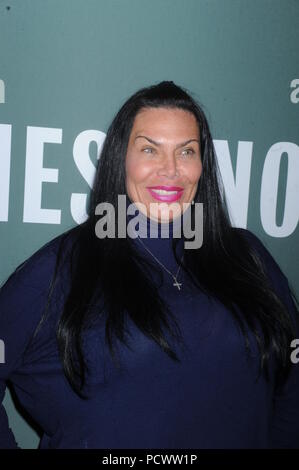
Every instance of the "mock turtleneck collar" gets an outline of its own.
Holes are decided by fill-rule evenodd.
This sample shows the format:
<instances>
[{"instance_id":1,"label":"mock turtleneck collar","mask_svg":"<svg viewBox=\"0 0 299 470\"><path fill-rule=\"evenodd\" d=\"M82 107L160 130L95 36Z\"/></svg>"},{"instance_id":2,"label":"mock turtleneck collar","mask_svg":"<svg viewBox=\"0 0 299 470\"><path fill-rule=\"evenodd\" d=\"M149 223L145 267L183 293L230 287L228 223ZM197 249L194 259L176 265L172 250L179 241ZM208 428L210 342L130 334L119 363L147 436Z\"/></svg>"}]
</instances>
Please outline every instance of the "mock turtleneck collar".
<instances>
[{"instance_id":1,"label":"mock turtleneck collar","mask_svg":"<svg viewBox=\"0 0 299 470\"><path fill-rule=\"evenodd\" d=\"M140 211L137 205L130 200L127 195L127 201L126 206L128 211L128 205L132 205L131 213L127 215L127 223L129 223L132 219L136 219L128 227L128 231L129 235L137 232L141 238L166 239L179 238L183 239L183 216L181 215L170 221L169 223L165 222L160 222L155 220L148 217Z\"/></svg>"},{"instance_id":2,"label":"mock turtleneck collar","mask_svg":"<svg viewBox=\"0 0 299 470\"><path fill-rule=\"evenodd\" d=\"M127 213L127 224L128 236L132 238L133 246L144 256L153 262L152 254L165 266L173 273L177 272L178 266L173 251L173 239L177 237L176 244L176 250L177 255L181 260L183 253L184 246L183 225L181 227L181 236L176 236L179 232L177 231L182 221L182 215L167 223L160 222L150 218L145 215L139 210L137 205L133 203L127 196L127 209L130 204L133 204L132 209L132 215ZM164 271L166 282L173 282L170 276ZM130 220L134 219L137 215L139 217L133 221L132 225L129 224ZM130 236L135 233L135 237ZM168 234L168 226L169 228L169 237ZM147 251L150 250L151 254ZM156 234L153 236L150 234Z\"/></svg>"}]
</instances>

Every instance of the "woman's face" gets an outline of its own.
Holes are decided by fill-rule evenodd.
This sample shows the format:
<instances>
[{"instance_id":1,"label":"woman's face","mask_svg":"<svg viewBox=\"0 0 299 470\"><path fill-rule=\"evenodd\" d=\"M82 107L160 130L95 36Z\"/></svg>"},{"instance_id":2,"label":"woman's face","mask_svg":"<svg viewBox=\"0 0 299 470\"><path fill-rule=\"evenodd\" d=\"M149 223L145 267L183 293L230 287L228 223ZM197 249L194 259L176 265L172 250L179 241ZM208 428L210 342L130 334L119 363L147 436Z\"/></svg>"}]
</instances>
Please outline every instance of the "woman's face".
<instances>
[{"instance_id":1,"label":"woman's face","mask_svg":"<svg viewBox=\"0 0 299 470\"><path fill-rule=\"evenodd\" d=\"M126 157L126 183L127 193L132 202L136 203L141 202L146 206L147 216L162 222L175 218L183 213L192 201L196 193L198 182L202 172L202 165L200 151L200 139L198 126L195 116L190 112L177 108L172 109L160 107L162 108L144 108L136 115L129 140ZM168 209L171 204L175 207L173 213ZM183 203L188 204L184 208Z\"/></svg>"}]
</instances>

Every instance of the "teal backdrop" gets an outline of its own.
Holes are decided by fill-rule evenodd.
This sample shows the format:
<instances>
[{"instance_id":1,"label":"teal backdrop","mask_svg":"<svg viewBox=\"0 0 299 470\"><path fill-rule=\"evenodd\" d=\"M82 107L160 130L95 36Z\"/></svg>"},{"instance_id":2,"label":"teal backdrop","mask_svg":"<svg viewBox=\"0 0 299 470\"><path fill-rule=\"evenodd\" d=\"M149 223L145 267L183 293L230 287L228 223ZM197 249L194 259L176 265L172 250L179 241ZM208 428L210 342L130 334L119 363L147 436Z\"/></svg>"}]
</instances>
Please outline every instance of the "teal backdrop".
<instances>
[{"instance_id":1,"label":"teal backdrop","mask_svg":"<svg viewBox=\"0 0 299 470\"><path fill-rule=\"evenodd\" d=\"M299 0L0 0L0 219L1 253L0 278L1 284L19 264L45 243L84 218L84 205L101 145L110 122L122 103L137 89L165 80L171 80L189 90L203 106L209 120L233 223L248 228L258 235L280 265L295 292L299 296L298 242L299 190L299 27ZM38 436L18 413L7 388L4 401L11 427L20 446L26 448L37 448L39 441Z\"/></svg>"}]
</instances>

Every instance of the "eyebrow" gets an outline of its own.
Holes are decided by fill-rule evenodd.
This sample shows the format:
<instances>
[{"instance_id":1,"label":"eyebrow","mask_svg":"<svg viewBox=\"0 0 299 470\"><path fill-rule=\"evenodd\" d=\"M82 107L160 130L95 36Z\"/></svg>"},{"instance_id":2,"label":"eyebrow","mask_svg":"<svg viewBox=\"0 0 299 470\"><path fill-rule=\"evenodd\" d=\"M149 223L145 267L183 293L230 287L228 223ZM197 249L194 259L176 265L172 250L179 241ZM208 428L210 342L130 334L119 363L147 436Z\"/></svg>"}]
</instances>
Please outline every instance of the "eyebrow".
<instances>
[{"instance_id":1,"label":"eyebrow","mask_svg":"<svg viewBox=\"0 0 299 470\"><path fill-rule=\"evenodd\" d=\"M157 142L150 138L142 135L138 135L135 139L135 141L139 138L143 138L147 140L151 143L157 146L159 146L162 144L158 142ZM175 149L182 147L192 142L197 142L199 145L199 140L197 139L190 139L186 141L176 145Z\"/></svg>"}]
</instances>

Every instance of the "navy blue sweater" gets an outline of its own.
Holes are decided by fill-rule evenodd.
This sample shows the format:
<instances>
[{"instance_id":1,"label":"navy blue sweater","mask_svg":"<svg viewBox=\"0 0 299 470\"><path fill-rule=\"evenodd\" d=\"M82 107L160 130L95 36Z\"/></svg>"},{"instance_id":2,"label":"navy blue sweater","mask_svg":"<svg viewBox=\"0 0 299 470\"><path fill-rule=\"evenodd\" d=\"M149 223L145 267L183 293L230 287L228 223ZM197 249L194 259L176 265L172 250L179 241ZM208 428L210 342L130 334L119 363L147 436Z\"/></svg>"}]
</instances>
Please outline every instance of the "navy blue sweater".
<instances>
[{"instance_id":1,"label":"navy blue sweater","mask_svg":"<svg viewBox=\"0 0 299 470\"><path fill-rule=\"evenodd\" d=\"M184 341L184 347L173 345L181 361L174 362L154 341L149 339L128 319L127 326L131 334L126 338L130 341L131 349L119 342L118 348L123 368L115 368L104 340L104 323L100 322L85 334L84 345L87 362L93 372L86 381L91 397L85 401L74 393L64 375L58 353L55 330L67 290L67 276L61 276L54 292L55 306L35 335L35 330L41 318L56 260L60 235L45 245L28 259L10 278L0 292L0 337L5 343L6 362L0 365L0 404L3 399L7 380L11 382L20 403L44 431L39 448L210 448L299 448L299 364L294 364L288 382L274 394L274 367L270 367L270 383L262 377L256 382L259 361L255 339L251 336L252 360L247 361L243 337L233 320L232 314L218 301L211 299L191 285L184 272L179 271L178 280L183 283L180 290L175 287L171 275L162 268L163 280L160 289L161 296L166 300L179 325ZM266 248L249 230L243 231L261 255L274 288L286 304L299 334L298 320L287 280ZM157 239L141 239L155 256L173 273L177 273L177 264L172 254L171 238L162 238L160 233ZM4 407L0 405L0 449L17 447ZM133 246L147 257L154 259L137 239ZM183 245L180 239L178 252L182 253Z\"/></svg>"}]
</instances>

